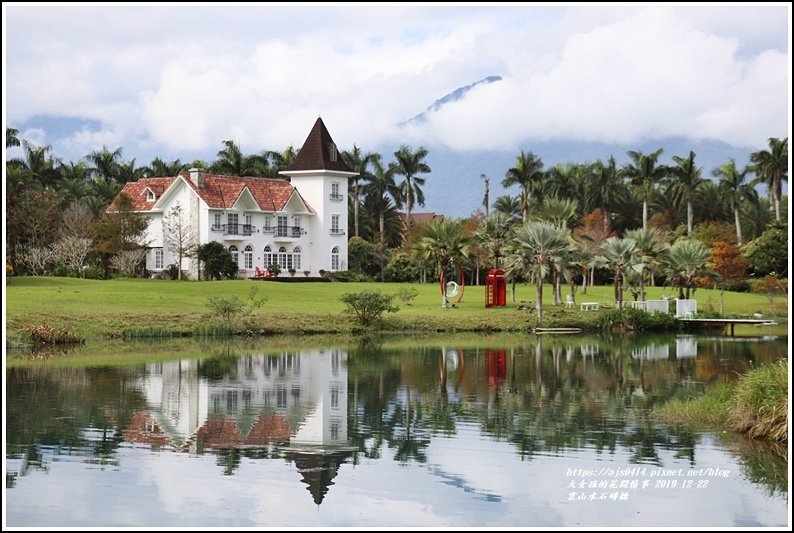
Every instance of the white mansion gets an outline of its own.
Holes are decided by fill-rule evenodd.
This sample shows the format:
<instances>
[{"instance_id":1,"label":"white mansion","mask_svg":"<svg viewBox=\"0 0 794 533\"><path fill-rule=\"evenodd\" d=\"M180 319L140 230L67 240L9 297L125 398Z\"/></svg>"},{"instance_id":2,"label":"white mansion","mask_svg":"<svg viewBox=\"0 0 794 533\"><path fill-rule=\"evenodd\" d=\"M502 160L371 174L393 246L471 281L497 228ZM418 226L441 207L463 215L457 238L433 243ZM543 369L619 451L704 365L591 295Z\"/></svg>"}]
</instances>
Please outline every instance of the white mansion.
<instances>
[{"instance_id":1,"label":"white mansion","mask_svg":"<svg viewBox=\"0 0 794 533\"><path fill-rule=\"evenodd\" d=\"M149 216L149 225L143 240L148 247L146 267L150 272L160 272L179 258L169 250L164 219L172 215L173 208L178 206L183 215L183 224L196 246L215 241L223 244L238 264L240 277L253 277L257 268L263 271L271 264L278 265L285 276L288 269L295 269L299 275L318 276L320 270L338 271L347 269L348 245L346 235L348 178L357 175L344 162L322 120L318 118L292 165L280 173L290 179L212 175L200 169L191 169L173 177L144 178L126 184L120 193L130 196L134 211ZM197 260L185 258L181 267L197 278Z\"/></svg>"}]
</instances>

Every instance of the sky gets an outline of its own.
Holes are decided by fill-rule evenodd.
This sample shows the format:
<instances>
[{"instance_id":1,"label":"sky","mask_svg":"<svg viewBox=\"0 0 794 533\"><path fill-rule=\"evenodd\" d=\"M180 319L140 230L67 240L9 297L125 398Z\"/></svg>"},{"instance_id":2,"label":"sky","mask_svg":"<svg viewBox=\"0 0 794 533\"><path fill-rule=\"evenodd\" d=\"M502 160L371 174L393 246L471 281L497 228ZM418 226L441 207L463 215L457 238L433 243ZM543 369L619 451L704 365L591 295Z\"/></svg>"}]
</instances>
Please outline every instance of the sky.
<instances>
[{"instance_id":1,"label":"sky","mask_svg":"<svg viewBox=\"0 0 794 533\"><path fill-rule=\"evenodd\" d=\"M322 117L337 145L346 150L356 145L367 151L405 144L458 151L527 149L533 142L630 143L673 137L763 149L769 137L787 137L791 127L791 5L786 3L713 5L635 4L628 5L522 4L244 4L144 5L116 4L25 4L3 2L3 112L6 126L20 129L20 137L40 146L52 145L54 155L72 162L103 146L123 148L123 159L148 164L152 158L213 161L224 140L235 140L246 153L300 147L317 117ZM474 83L488 76L502 76L499 82L479 85L458 101L446 105L419 124L398 126L456 88Z\"/></svg>"}]
</instances>

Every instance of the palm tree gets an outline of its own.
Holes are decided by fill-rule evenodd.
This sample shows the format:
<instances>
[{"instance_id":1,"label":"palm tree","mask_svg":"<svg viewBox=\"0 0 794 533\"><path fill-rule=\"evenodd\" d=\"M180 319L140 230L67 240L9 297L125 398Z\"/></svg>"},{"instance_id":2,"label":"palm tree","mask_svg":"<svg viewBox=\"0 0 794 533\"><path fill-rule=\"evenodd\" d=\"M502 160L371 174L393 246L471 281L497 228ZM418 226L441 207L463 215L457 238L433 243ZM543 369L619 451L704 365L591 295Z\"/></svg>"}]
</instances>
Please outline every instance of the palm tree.
<instances>
[{"instance_id":1,"label":"palm tree","mask_svg":"<svg viewBox=\"0 0 794 533\"><path fill-rule=\"evenodd\" d=\"M585 184L584 207L584 212L591 212L596 209L600 209L605 215L604 221L605 225L604 230L608 232L612 222L614 209L618 197L625 186L618 171L614 157L611 156L606 164L599 160L592 165Z\"/></svg>"},{"instance_id":2,"label":"palm tree","mask_svg":"<svg viewBox=\"0 0 794 533\"><path fill-rule=\"evenodd\" d=\"M264 176L277 179L285 179L279 172L284 170L292 164L297 156L297 152L293 146L289 145L286 149L281 152L275 151L268 151L264 152L265 162L265 172Z\"/></svg>"},{"instance_id":3,"label":"palm tree","mask_svg":"<svg viewBox=\"0 0 794 533\"><path fill-rule=\"evenodd\" d=\"M645 271L649 270L651 274L651 281L653 281L653 273L657 263L664 252L667 250L668 246L665 242L663 234L656 228L645 229L638 229L630 230L625 233L624 237L635 241L635 252L638 262L633 265L633 269L638 272L638 277L640 292L640 300L645 302Z\"/></svg>"},{"instance_id":4,"label":"palm tree","mask_svg":"<svg viewBox=\"0 0 794 533\"><path fill-rule=\"evenodd\" d=\"M547 202L546 197L550 196L561 198L566 198L574 200L576 206L583 206L585 203L585 198L586 184L590 181L592 173L592 165L586 163L582 164L575 164L571 163L565 164L559 163L546 173L546 177L543 189L544 205Z\"/></svg>"},{"instance_id":5,"label":"palm tree","mask_svg":"<svg viewBox=\"0 0 794 533\"><path fill-rule=\"evenodd\" d=\"M119 179L119 164L124 150L120 147L115 150L111 151L104 145L100 151L93 150L84 158L93 165L88 169L93 177L102 179L106 182L115 181Z\"/></svg>"},{"instance_id":6,"label":"palm tree","mask_svg":"<svg viewBox=\"0 0 794 533\"><path fill-rule=\"evenodd\" d=\"M367 199L367 203L377 211L379 219L379 242L383 247L385 240L385 215L391 204L391 199L394 199L396 204L399 197L399 189L394 180L394 168L391 164L387 169L383 167L380 158L377 158L372 161L373 171L368 183L364 184L362 190Z\"/></svg>"},{"instance_id":7,"label":"palm tree","mask_svg":"<svg viewBox=\"0 0 794 533\"><path fill-rule=\"evenodd\" d=\"M526 153L522 150L516 161L516 165L507 171L505 177L502 181L502 186L507 187L517 184L521 187L520 197L522 216L522 220L526 221L527 219L530 198L534 196L537 200L539 204L542 204L542 185L545 175L542 160L531 152Z\"/></svg>"},{"instance_id":8,"label":"palm tree","mask_svg":"<svg viewBox=\"0 0 794 533\"><path fill-rule=\"evenodd\" d=\"M679 298L689 299L691 288L695 287L695 278L705 273L706 266L709 256L709 251L704 244L695 239L682 239L673 244L666 257L666 269L669 277L679 288Z\"/></svg>"},{"instance_id":9,"label":"palm tree","mask_svg":"<svg viewBox=\"0 0 794 533\"><path fill-rule=\"evenodd\" d=\"M741 206L744 202L757 203L757 192L753 186L749 183L745 182L749 170L748 166L739 171L736 167L735 161L732 159L727 163L712 170L713 176L722 178L719 184L720 191L728 200L733 210L736 232L738 246L742 247L742 230L740 218L740 210Z\"/></svg>"},{"instance_id":10,"label":"palm tree","mask_svg":"<svg viewBox=\"0 0 794 533\"><path fill-rule=\"evenodd\" d=\"M636 242L632 239L624 238L611 237L606 240L602 246L602 254L597 258L600 264L612 271L614 275L614 293L616 305L619 309L623 307L623 286L624 276L628 269L632 267L635 263Z\"/></svg>"},{"instance_id":11,"label":"palm tree","mask_svg":"<svg viewBox=\"0 0 794 533\"><path fill-rule=\"evenodd\" d=\"M419 239L415 245L414 249L421 259L433 261L439 274L439 280L442 297L442 308L448 308L447 290L445 279L445 271L448 267L458 265L469 254L469 250L474 238L464 232L463 223L459 220L444 219L442 220L433 220L422 226Z\"/></svg>"},{"instance_id":12,"label":"palm tree","mask_svg":"<svg viewBox=\"0 0 794 533\"><path fill-rule=\"evenodd\" d=\"M480 241L482 247L493 257L495 268L500 268L500 260L503 255L503 251L511 235L513 226L517 220L498 211L496 211L483 219L475 233L475 235Z\"/></svg>"},{"instance_id":13,"label":"palm tree","mask_svg":"<svg viewBox=\"0 0 794 533\"><path fill-rule=\"evenodd\" d=\"M566 232L549 223L529 221L524 223L516 228L510 246L512 258L511 264L508 270L512 273L528 273L535 282L536 288L536 308L538 319L538 327L542 327L543 319L542 307L543 281L551 271L553 265L559 262L561 256L567 252L568 242Z\"/></svg>"},{"instance_id":14,"label":"palm tree","mask_svg":"<svg viewBox=\"0 0 794 533\"><path fill-rule=\"evenodd\" d=\"M656 151L647 155L637 151L631 151L627 152L633 163L624 166L623 171L623 175L629 178L632 184L636 186L640 192L640 196L643 201L643 229L647 229L648 213L648 202L651 198L655 184L659 182L667 175L668 171L667 167L658 164L658 158L664 150L661 148Z\"/></svg>"},{"instance_id":15,"label":"palm tree","mask_svg":"<svg viewBox=\"0 0 794 533\"><path fill-rule=\"evenodd\" d=\"M150 177L170 177L178 175L180 172L189 168L188 164L182 164L179 158L170 163L165 162L160 157L155 157L149 166L145 168L144 172L148 173Z\"/></svg>"},{"instance_id":16,"label":"palm tree","mask_svg":"<svg viewBox=\"0 0 794 533\"><path fill-rule=\"evenodd\" d=\"M20 146L20 140L18 136L19 134L19 130L15 128L11 128L7 127L6 130L6 145L5 143L6 148Z\"/></svg>"},{"instance_id":17,"label":"palm tree","mask_svg":"<svg viewBox=\"0 0 794 533\"><path fill-rule=\"evenodd\" d=\"M350 183L352 191L350 197L353 204L354 211L353 215L354 225L354 236L359 236L359 216L360 194L360 179L368 182L371 178L371 174L368 169L369 165L376 159L381 159L380 154L372 152L362 153L360 148L354 144L352 151L342 151L342 159L357 175L352 177Z\"/></svg>"},{"instance_id":18,"label":"palm tree","mask_svg":"<svg viewBox=\"0 0 794 533\"><path fill-rule=\"evenodd\" d=\"M403 176L404 180L399 185L400 191L398 204L406 206L407 213L406 220L407 233L410 233L411 223L411 213L413 205L417 203L422 207L425 203L424 194L421 188L425 183L425 179L417 175L424 173L430 173L431 169L424 161L429 152L421 146L414 153L408 145L403 145L394 154L396 161L390 165L394 174Z\"/></svg>"},{"instance_id":19,"label":"palm tree","mask_svg":"<svg viewBox=\"0 0 794 533\"><path fill-rule=\"evenodd\" d=\"M522 215L522 209L521 204L518 198L508 195L502 195L496 199L493 205L495 212L499 212L505 215L514 222L521 219Z\"/></svg>"},{"instance_id":20,"label":"palm tree","mask_svg":"<svg viewBox=\"0 0 794 533\"><path fill-rule=\"evenodd\" d=\"M226 147L217 152L218 159L212 165L212 170L221 174L233 176L262 176L264 167L267 163L265 156L244 156L239 146L232 140L227 140L222 142Z\"/></svg>"},{"instance_id":21,"label":"palm tree","mask_svg":"<svg viewBox=\"0 0 794 533\"><path fill-rule=\"evenodd\" d=\"M694 165L695 152L690 151L687 159L676 155L672 158L676 165L669 168L673 179L673 185L672 189L674 200L679 204L685 202L687 207L687 236L692 235L693 217L692 203L695 193L698 188L704 181L701 177L701 168Z\"/></svg>"},{"instance_id":22,"label":"palm tree","mask_svg":"<svg viewBox=\"0 0 794 533\"><path fill-rule=\"evenodd\" d=\"M539 218L551 222L558 227L562 229L567 228L570 223L577 217L577 203L576 199L560 198L553 196L546 199L540 210Z\"/></svg>"},{"instance_id":23,"label":"palm tree","mask_svg":"<svg viewBox=\"0 0 794 533\"><path fill-rule=\"evenodd\" d=\"M7 166L19 166L27 171L27 176L43 187L49 187L54 186L60 177L56 164L60 166L60 162L51 156L51 146L38 147L23 139L22 144L24 155L22 159L12 159Z\"/></svg>"},{"instance_id":24,"label":"palm tree","mask_svg":"<svg viewBox=\"0 0 794 533\"><path fill-rule=\"evenodd\" d=\"M754 164L753 169L757 177L753 185L764 182L767 186L771 201L774 207L776 220L781 221L780 206L780 198L782 194L782 182L787 181L788 161L788 137L784 139L774 138L768 138L769 150L760 150L751 154L750 161Z\"/></svg>"}]
</instances>

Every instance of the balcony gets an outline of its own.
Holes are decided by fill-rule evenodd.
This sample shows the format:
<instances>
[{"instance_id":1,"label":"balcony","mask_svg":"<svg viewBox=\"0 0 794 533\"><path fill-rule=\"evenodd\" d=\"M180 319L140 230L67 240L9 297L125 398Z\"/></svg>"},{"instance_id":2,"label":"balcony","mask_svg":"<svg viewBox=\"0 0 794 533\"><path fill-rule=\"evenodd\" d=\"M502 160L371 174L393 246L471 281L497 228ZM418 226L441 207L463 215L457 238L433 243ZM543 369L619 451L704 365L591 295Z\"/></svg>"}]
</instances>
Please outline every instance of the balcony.
<instances>
[{"instance_id":1,"label":"balcony","mask_svg":"<svg viewBox=\"0 0 794 533\"><path fill-rule=\"evenodd\" d=\"M279 226L275 228L274 234L274 240L281 241L289 241L300 238L306 232L299 226Z\"/></svg>"},{"instance_id":2,"label":"balcony","mask_svg":"<svg viewBox=\"0 0 794 533\"><path fill-rule=\"evenodd\" d=\"M333 194L333 193L329 195L330 200L333 201L342 201L344 198L345 197L341 194Z\"/></svg>"},{"instance_id":3,"label":"balcony","mask_svg":"<svg viewBox=\"0 0 794 533\"><path fill-rule=\"evenodd\" d=\"M330 234L334 236L340 236L345 235L345 234L344 230L337 228L331 228L330 230Z\"/></svg>"},{"instance_id":4,"label":"balcony","mask_svg":"<svg viewBox=\"0 0 794 533\"><path fill-rule=\"evenodd\" d=\"M210 229L214 232L222 232L224 236L251 236L253 231L253 226L249 224L221 224L219 225L212 225Z\"/></svg>"}]
</instances>

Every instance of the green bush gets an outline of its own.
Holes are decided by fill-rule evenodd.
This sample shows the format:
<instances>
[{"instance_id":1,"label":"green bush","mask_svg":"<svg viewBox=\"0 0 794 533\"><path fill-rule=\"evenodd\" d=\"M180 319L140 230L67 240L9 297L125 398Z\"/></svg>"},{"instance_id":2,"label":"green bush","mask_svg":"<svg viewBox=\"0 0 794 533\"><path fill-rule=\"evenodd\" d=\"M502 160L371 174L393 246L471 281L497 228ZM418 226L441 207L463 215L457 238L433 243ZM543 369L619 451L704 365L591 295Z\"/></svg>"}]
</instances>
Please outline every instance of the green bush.
<instances>
[{"instance_id":1,"label":"green bush","mask_svg":"<svg viewBox=\"0 0 794 533\"><path fill-rule=\"evenodd\" d=\"M406 254L402 252L397 252L391 259L384 270L384 281L391 282L416 282L420 280L421 274L421 265L416 261Z\"/></svg>"},{"instance_id":2,"label":"green bush","mask_svg":"<svg viewBox=\"0 0 794 533\"><path fill-rule=\"evenodd\" d=\"M397 312L400 308L392 302L395 295L388 295L376 290L366 290L356 293L346 293L342 295L340 299L346 306L346 313L355 315L361 325L365 327L370 325L381 319L384 313L389 312Z\"/></svg>"},{"instance_id":3,"label":"green bush","mask_svg":"<svg viewBox=\"0 0 794 533\"><path fill-rule=\"evenodd\" d=\"M418 290L414 287L403 287L398 290L396 296L400 298L405 305L411 305L412 300L418 295Z\"/></svg>"},{"instance_id":4,"label":"green bush","mask_svg":"<svg viewBox=\"0 0 794 533\"><path fill-rule=\"evenodd\" d=\"M237 331L243 327L253 327L253 312L260 307L267 301L267 297L257 298L258 287L253 286L250 288L247 301L243 301L236 294L229 297L224 297L214 296L208 297L206 305L209 310L207 317L211 320L215 320L225 329L231 331Z\"/></svg>"},{"instance_id":5,"label":"green bush","mask_svg":"<svg viewBox=\"0 0 794 533\"><path fill-rule=\"evenodd\" d=\"M638 309L626 308L621 309L612 309L603 311L599 316L598 323L599 328L604 331L612 331L616 330L625 331L673 331L681 329L682 323L674 317L668 314L662 313L656 313L652 314Z\"/></svg>"},{"instance_id":6,"label":"green bush","mask_svg":"<svg viewBox=\"0 0 794 533\"><path fill-rule=\"evenodd\" d=\"M25 332L33 344L39 345L44 344L50 345L73 344L82 344L86 340L70 331L63 329L56 329L46 323L43 324L31 325L24 327Z\"/></svg>"},{"instance_id":7,"label":"green bush","mask_svg":"<svg viewBox=\"0 0 794 533\"><path fill-rule=\"evenodd\" d=\"M763 366L749 372L737 383L733 404L730 410L730 416L728 421L732 428L738 431L747 433L751 437L760 437L782 441L787 439L788 431L788 361L784 359L775 364Z\"/></svg>"}]
</instances>

